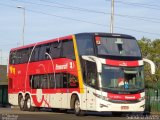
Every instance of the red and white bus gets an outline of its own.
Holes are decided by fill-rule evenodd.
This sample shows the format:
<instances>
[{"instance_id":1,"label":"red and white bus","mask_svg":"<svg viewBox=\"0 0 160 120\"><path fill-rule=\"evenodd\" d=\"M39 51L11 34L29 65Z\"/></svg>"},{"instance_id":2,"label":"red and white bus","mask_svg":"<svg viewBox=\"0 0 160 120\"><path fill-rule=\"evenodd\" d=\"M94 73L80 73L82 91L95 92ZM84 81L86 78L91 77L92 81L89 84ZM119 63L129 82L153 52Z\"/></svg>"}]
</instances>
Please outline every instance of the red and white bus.
<instances>
[{"instance_id":1,"label":"red and white bus","mask_svg":"<svg viewBox=\"0 0 160 120\"><path fill-rule=\"evenodd\" d=\"M144 111L145 107L144 75L143 70L144 61L141 54L140 49L135 38L131 36L122 34L98 33L81 33L72 35L64 37L58 38L20 47L11 49L10 54L8 78L9 76L9 103L13 105L19 105L20 109L30 111L41 107L67 109L74 109L76 115L80 115L85 111L96 111L100 112L105 111L110 111L114 113L121 112L137 112ZM152 72L154 72L154 66L152 63Z\"/></svg>"}]
</instances>

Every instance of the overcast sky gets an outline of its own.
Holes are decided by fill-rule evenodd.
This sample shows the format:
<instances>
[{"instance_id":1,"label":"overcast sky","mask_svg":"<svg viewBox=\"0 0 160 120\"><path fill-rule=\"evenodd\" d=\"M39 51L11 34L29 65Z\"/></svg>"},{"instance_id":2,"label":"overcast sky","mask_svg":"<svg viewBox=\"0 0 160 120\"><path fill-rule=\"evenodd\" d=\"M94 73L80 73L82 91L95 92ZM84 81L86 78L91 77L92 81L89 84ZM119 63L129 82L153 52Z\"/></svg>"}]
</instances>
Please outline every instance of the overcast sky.
<instances>
[{"instance_id":1,"label":"overcast sky","mask_svg":"<svg viewBox=\"0 0 160 120\"><path fill-rule=\"evenodd\" d=\"M82 32L109 32L110 28L109 29L110 21L110 17L109 13L111 12L111 0L0 0L0 45L0 49L2 49L3 55L3 63L5 64L7 63L5 59L8 57L9 49L22 45L22 39L23 17L23 10L15 7L18 6L24 6L26 10L26 14L25 39L25 44L34 43L40 41L59 37ZM114 32L119 33L128 34L134 36L138 39L141 39L143 36L147 38L152 39L160 38L160 1L158 0L115 0L115 11Z\"/></svg>"}]
</instances>

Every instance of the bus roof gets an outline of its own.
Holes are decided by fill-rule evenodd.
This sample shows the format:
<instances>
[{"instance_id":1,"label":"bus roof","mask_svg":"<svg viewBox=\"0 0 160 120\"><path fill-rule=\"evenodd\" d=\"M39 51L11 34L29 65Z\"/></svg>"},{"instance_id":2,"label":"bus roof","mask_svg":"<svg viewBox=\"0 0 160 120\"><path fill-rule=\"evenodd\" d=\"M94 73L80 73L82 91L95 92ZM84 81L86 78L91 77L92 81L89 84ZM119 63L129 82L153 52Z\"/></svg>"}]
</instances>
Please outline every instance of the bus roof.
<instances>
[{"instance_id":1,"label":"bus roof","mask_svg":"<svg viewBox=\"0 0 160 120\"><path fill-rule=\"evenodd\" d=\"M93 32L91 33L79 33L74 35L88 35L101 36L114 37L118 37L125 38L134 39L136 38L130 35L123 34L115 33L109 33L97 32Z\"/></svg>"},{"instance_id":2,"label":"bus roof","mask_svg":"<svg viewBox=\"0 0 160 120\"><path fill-rule=\"evenodd\" d=\"M11 51L13 51L27 48L32 47L36 44L39 45L50 43L56 41L60 40L71 39L72 37L72 35L67 36L63 37L47 40L35 43L22 46L16 48L12 48Z\"/></svg>"},{"instance_id":3,"label":"bus roof","mask_svg":"<svg viewBox=\"0 0 160 120\"><path fill-rule=\"evenodd\" d=\"M110 33L96 32L87 32L89 33L85 32L87 33L83 33L73 34L75 35L79 35L77 36L82 35L82 36L85 35L89 35L96 36L94 35L98 36L102 36L115 37L127 38L132 39L136 39L134 37L129 35L123 34L114 33ZM22 46L16 48L12 48L11 51L13 51L27 48L32 47L36 44L38 45L45 44L60 40L71 39L72 37L72 35L68 35L70 36L61 37L53 39L43 41L35 43Z\"/></svg>"}]
</instances>

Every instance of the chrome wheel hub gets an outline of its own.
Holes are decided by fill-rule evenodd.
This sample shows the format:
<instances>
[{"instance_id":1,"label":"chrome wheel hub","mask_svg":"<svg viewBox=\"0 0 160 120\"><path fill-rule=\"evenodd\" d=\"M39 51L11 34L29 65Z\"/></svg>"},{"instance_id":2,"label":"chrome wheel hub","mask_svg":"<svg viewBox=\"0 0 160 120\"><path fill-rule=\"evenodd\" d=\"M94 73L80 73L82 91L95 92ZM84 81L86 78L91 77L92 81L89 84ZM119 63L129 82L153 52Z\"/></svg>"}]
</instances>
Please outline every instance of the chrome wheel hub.
<instances>
[{"instance_id":1,"label":"chrome wheel hub","mask_svg":"<svg viewBox=\"0 0 160 120\"><path fill-rule=\"evenodd\" d=\"M22 97L20 101L20 106L23 107L24 105L24 101Z\"/></svg>"},{"instance_id":2,"label":"chrome wheel hub","mask_svg":"<svg viewBox=\"0 0 160 120\"><path fill-rule=\"evenodd\" d=\"M28 98L27 103L27 108L30 108L31 106L31 100L32 99Z\"/></svg>"},{"instance_id":3,"label":"chrome wheel hub","mask_svg":"<svg viewBox=\"0 0 160 120\"><path fill-rule=\"evenodd\" d=\"M75 103L75 111L78 112L79 112L80 108L80 104L79 100L76 100Z\"/></svg>"}]
</instances>

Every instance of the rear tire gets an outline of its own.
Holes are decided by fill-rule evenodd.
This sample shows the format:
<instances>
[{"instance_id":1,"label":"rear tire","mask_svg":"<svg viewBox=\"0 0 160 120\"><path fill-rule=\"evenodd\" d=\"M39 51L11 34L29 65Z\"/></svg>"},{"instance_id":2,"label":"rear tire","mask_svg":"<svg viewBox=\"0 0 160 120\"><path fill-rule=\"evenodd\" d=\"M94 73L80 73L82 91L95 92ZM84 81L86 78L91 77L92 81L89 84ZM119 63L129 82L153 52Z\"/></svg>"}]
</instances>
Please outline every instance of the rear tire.
<instances>
[{"instance_id":1,"label":"rear tire","mask_svg":"<svg viewBox=\"0 0 160 120\"><path fill-rule=\"evenodd\" d=\"M27 111L35 111L37 109L31 105L31 99L29 95L27 95L25 99L24 105L24 109Z\"/></svg>"},{"instance_id":2,"label":"rear tire","mask_svg":"<svg viewBox=\"0 0 160 120\"><path fill-rule=\"evenodd\" d=\"M22 95L19 95L18 98L18 103L20 110L24 111L24 104L25 102Z\"/></svg>"},{"instance_id":3,"label":"rear tire","mask_svg":"<svg viewBox=\"0 0 160 120\"><path fill-rule=\"evenodd\" d=\"M85 111L81 110L80 106L80 102L78 97L76 97L74 104L74 111L75 115L79 116L83 116L84 114L84 112Z\"/></svg>"}]
</instances>

